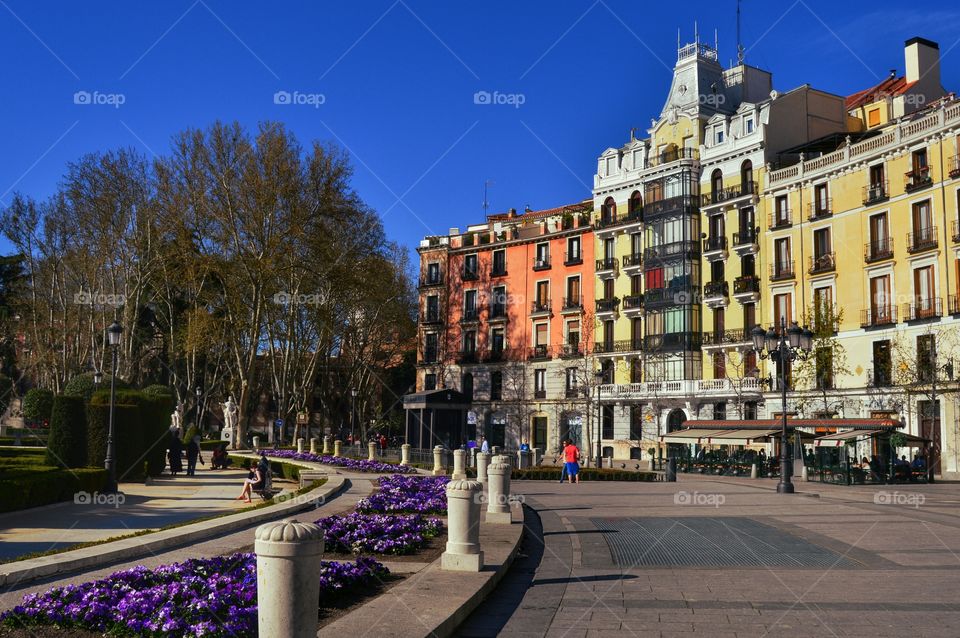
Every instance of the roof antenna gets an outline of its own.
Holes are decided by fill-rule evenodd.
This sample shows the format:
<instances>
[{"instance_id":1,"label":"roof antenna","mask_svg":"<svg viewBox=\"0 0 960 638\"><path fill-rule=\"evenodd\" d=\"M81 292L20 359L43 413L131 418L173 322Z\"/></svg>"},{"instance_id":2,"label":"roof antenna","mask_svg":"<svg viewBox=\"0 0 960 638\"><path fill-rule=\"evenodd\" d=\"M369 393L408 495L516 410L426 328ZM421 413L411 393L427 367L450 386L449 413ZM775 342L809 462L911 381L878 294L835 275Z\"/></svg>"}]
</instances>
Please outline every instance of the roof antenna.
<instances>
[{"instance_id":1,"label":"roof antenna","mask_svg":"<svg viewBox=\"0 0 960 638\"><path fill-rule=\"evenodd\" d=\"M718 29L715 28L715 41L714 50L719 53L718 34Z\"/></svg>"},{"instance_id":2,"label":"roof antenna","mask_svg":"<svg viewBox=\"0 0 960 638\"><path fill-rule=\"evenodd\" d=\"M699 45L699 38L698 23L695 19L695 43Z\"/></svg>"},{"instance_id":3,"label":"roof antenna","mask_svg":"<svg viewBox=\"0 0 960 638\"><path fill-rule=\"evenodd\" d=\"M741 33L741 0L737 0L736 24L737 28L737 55L738 65L744 65L745 51L742 44Z\"/></svg>"},{"instance_id":4,"label":"roof antenna","mask_svg":"<svg viewBox=\"0 0 960 638\"><path fill-rule=\"evenodd\" d=\"M482 206L485 217L487 214L489 209L488 192L488 187L495 183L490 179L484 181L484 196Z\"/></svg>"},{"instance_id":5,"label":"roof antenna","mask_svg":"<svg viewBox=\"0 0 960 638\"><path fill-rule=\"evenodd\" d=\"M677 46L678 50L680 49L681 45L681 30L678 26L677 41Z\"/></svg>"}]
</instances>

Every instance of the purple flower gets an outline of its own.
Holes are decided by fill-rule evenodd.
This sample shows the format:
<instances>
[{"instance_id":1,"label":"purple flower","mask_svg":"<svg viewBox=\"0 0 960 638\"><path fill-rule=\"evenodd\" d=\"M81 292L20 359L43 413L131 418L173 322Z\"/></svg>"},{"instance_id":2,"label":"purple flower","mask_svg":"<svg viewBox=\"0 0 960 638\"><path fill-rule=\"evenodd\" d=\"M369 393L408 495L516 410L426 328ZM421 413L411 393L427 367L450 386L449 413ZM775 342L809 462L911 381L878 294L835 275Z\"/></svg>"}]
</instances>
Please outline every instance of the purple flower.
<instances>
[{"instance_id":1,"label":"purple flower","mask_svg":"<svg viewBox=\"0 0 960 638\"><path fill-rule=\"evenodd\" d=\"M407 474L417 472L413 467L366 460L359 460L342 457L336 457L325 455L319 455L291 450L268 450L268 456L277 458L299 460L336 466L359 472L380 473L400 473Z\"/></svg>"},{"instance_id":2,"label":"purple flower","mask_svg":"<svg viewBox=\"0 0 960 638\"><path fill-rule=\"evenodd\" d=\"M407 515L387 515L355 512L350 514L330 516L315 522L325 530L325 550L343 553L409 554L424 547L429 539L438 535L443 528L443 523L437 518L426 519L417 514Z\"/></svg>"},{"instance_id":3,"label":"purple flower","mask_svg":"<svg viewBox=\"0 0 960 638\"><path fill-rule=\"evenodd\" d=\"M449 478L445 477L392 475L378 478L379 490L358 502L357 511L368 513L395 513L446 514L447 508L445 489Z\"/></svg>"}]
</instances>

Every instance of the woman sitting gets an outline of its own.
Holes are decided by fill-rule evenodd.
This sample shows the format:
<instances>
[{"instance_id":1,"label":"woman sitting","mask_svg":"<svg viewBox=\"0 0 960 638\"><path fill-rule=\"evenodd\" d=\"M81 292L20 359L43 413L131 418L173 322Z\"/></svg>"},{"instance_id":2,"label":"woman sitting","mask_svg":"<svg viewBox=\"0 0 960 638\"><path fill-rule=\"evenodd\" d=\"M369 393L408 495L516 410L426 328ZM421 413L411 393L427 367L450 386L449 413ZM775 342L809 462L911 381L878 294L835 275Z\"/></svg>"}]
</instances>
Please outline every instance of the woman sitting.
<instances>
[{"instance_id":1,"label":"woman sitting","mask_svg":"<svg viewBox=\"0 0 960 638\"><path fill-rule=\"evenodd\" d=\"M236 500L242 500L248 503L252 501L251 496L252 490L263 481L262 475L258 467L251 467L249 471L246 479L244 479L243 489L240 496L238 496Z\"/></svg>"}]
</instances>

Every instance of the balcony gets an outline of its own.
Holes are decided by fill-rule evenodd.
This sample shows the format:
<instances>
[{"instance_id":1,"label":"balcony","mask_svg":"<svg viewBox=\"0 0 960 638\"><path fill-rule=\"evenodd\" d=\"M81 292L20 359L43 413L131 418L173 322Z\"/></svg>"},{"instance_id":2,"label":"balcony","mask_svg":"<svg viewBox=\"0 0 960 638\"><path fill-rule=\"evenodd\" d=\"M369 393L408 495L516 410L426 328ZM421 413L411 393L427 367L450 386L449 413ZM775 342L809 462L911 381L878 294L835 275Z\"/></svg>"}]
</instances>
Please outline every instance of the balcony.
<instances>
[{"instance_id":1,"label":"balcony","mask_svg":"<svg viewBox=\"0 0 960 638\"><path fill-rule=\"evenodd\" d=\"M835 253L832 251L818 255L812 256L808 258L808 273L812 275L836 271L836 264Z\"/></svg>"},{"instance_id":2,"label":"balcony","mask_svg":"<svg viewBox=\"0 0 960 638\"><path fill-rule=\"evenodd\" d=\"M621 265L624 271L629 271L635 269L640 268L642 264L642 253L632 253L621 258Z\"/></svg>"},{"instance_id":3,"label":"balcony","mask_svg":"<svg viewBox=\"0 0 960 638\"><path fill-rule=\"evenodd\" d=\"M932 184L932 179L929 173L929 167L922 167L905 173L904 184L904 189L907 193L911 193L927 187Z\"/></svg>"},{"instance_id":4,"label":"balcony","mask_svg":"<svg viewBox=\"0 0 960 638\"><path fill-rule=\"evenodd\" d=\"M761 281L759 277L755 275L744 275L735 279L733 289L734 298L741 303L752 303L759 300L760 294Z\"/></svg>"},{"instance_id":5,"label":"balcony","mask_svg":"<svg viewBox=\"0 0 960 638\"><path fill-rule=\"evenodd\" d=\"M952 221L952 241L955 243L960 243L960 223L957 221Z\"/></svg>"},{"instance_id":6,"label":"balcony","mask_svg":"<svg viewBox=\"0 0 960 638\"><path fill-rule=\"evenodd\" d=\"M702 336L702 346L705 347L746 343L751 341L750 336L742 329L731 330L704 332Z\"/></svg>"},{"instance_id":7,"label":"balcony","mask_svg":"<svg viewBox=\"0 0 960 638\"><path fill-rule=\"evenodd\" d=\"M572 298L564 297L561 312L564 313L583 313L583 302L581 297L574 297Z\"/></svg>"},{"instance_id":8,"label":"balcony","mask_svg":"<svg viewBox=\"0 0 960 638\"><path fill-rule=\"evenodd\" d=\"M496 303L490 305L488 315L488 321L493 322L500 322L509 320L505 304Z\"/></svg>"},{"instance_id":9,"label":"balcony","mask_svg":"<svg viewBox=\"0 0 960 638\"><path fill-rule=\"evenodd\" d=\"M864 259L866 263L871 263L893 258L893 239L888 237L888 238L879 239L868 243L864 245Z\"/></svg>"},{"instance_id":10,"label":"balcony","mask_svg":"<svg viewBox=\"0 0 960 638\"><path fill-rule=\"evenodd\" d=\"M546 390L544 389L538 389L534 390L534 399L543 400L541 399L546 399Z\"/></svg>"},{"instance_id":11,"label":"balcony","mask_svg":"<svg viewBox=\"0 0 960 638\"><path fill-rule=\"evenodd\" d=\"M912 254L923 251L937 248L938 245L937 226L930 226L922 228L918 231L907 234L907 246L908 252Z\"/></svg>"},{"instance_id":12,"label":"balcony","mask_svg":"<svg viewBox=\"0 0 960 638\"><path fill-rule=\"evenodd\" d=\"M623 308L626 313L641 311L643 309L644 295L640 294L634 294L623 297Z\"/></svg>"},{"instance_id":13,"label":"balcony","mask_svg":"<svg viewBox=\"0 0 960 638\"><path fill-rule=\"evenodd\" d=\"M564 266L570 266L579 265L583 263L582 253L577 252L575 253L565 253Z\"/></svg>"},{"instance_id":14,"label":"balcony","mask_svg":"<svg viewBox=\"0 0 960 638\"><path fill-rule=\"evenodd\" d=\"M443 279L442 275L438 275L432 276L428 276L420 279L419 283L418 288L422 289L430 287L439 286L443 285Z\"/></svg>"},{"instance_id":15,"label":"balcony","mask_svg":"<svg viewBox=\"0 0 960 638\"><path fill-rule=\"evenodd\" d=\"M690 195L683 195L647 203L644 207L644 217L647 222L662 216L675 215L674 216L695 214L698 210L698 198Z\"/></svg>"},{"instance_id":16,"label":"balcony","mask_svg":"<svg viewBox=\"0 0 960 638\"><path fill-rule=\"evenodd\" d=\"M502 348L494 348L485 352L484 361L488 363L498 363L509 360L509 353L508 349Z\"/></svg>"},{"instance_id":17,"label":"balcony","mask_svg":"<svg viewBox=\"0 0 960 638\"><path fill-rule=\"evenodd\" d=\"M727 281L711 281L704 286L703 293L703 302L707 305L714 308L725 306L729 303L729 285Z\"/></svg>"},{"instance_id":18,"label":"balcony","mask_svg":"<svg viewBox=\"0 0 960 638\"><path fill-rule=\"evenodd\" d=\"M533 264L533 271L540 271L547 270L551 268L551 262L549 256L541 258L535 258Z\"/></svg>"},{"instance_id":19,"label":"balcony","mask_svg":"<svg viewBox=\"0 0 960 638\"><path fill-rule=\"evenodd\" d=\"M600 299L596 300L596 314L613 313L618 311L620 302L619 298L615 297L611 299Z\"/></svg>"},{"instance_id":20,"label":"balcony","mask_svg":"<svg viewBox=\"0 0 960 638\"><path fill-rule=\"evenodd\" d=\"M769 230L776 230L788 228L792 226L792 210L788 208L786 209L782 209L768 215L768 224Z\"/></svg>"},{"instance_id":21,"label":"balcony","mask_svg":"<svg viewBox=\"0 0 960 638\"><path fill-rule=\"evenodd\" d=\"M891 364L887 363L886 365L872 368L866 370L867 384L870 387L891 387L893 384Z\"/></svg>"},{"instance_id":22,"label":"balcony","mask_svg":"<svg viewBox=\"0 0 960 638\"><path fill-rule=\"evenodd\" d=\"M897 324L896 310L895 306L891 305L887 307L880 306L861 310L861 328L870 328Z\"/></svg>"},{"instance_id":23,"label":"balcony","mask_svg":"<svg viewBox=\"0 0 960 638\"><path fill-rule=\"evenodd\" d=\"M770 265L770 281L778 281L787 280L795 278L795 271L794 262L793 260L785 262L776 262Z\"/></svg>"},{"instance_id":24,"label":"balcony","mask_svg":"<svg viewBox=\"0 0 960 638\"><path fill-rule=\"evenodd\" d=\"M423 356L421 360L421 364L433 364L437 363L438 359L438 354L437 350L433 349L428 349L423 351Z\"/></svg>"},{"instance_id":25,"label":"balcony","mask_svg":"<svg viewBox=\"0 0 960 638\"><path fill-rule=\"evenodd\" d=\"M565 359L581 357L584 355L584 347L582 343L568 343L561 346L560 356Z\"/></svg>"},{"instance_id":26,"label":"balcony","mask_svg":"<svg viewBox=\"0 0 960 638\"><path fill-rule=\"evenodd\" d=\"M757 194L757 185L755 181L749 181L733 186L714 190L708 193L703 194L701 198L701 206L706 207L729 202L744 197Z\"/></svg>"},{"instance_id":27,"label":"balcony","mask_svg":"<svg viewBox=\"0 0 960 638\"><path fill-rule=\"evenodd\" d=\"M633 340L616 340L618 341L607 340L595 343L593 353L599 355L609 355L639 351L642 349L643 343L641 339L638 338Z\"/></svg>"},{"instance_id":28,"label":"balcony","mask_svg":"<svg viewBox=\"0 0 960 638\"><path fill-rule=\"evenodd\" d=\"M955 178L960 177L960 155L955 155L949 158L949 178Z\"/></svg>"},{"instance_id":29,"label":"balcony","mask_svg":"<svg viewBox=\"0 0 960 638\"><path fill-rule=\"evenodd\" d=\"M686 286L667 286L669 287L647 289L644 295L644 305L648 310L652 308L667 305L683 305L697 303L700 290L698 287Z\"/></svg>"},{"instance_id":30,"label":"balcony","mask_svg":"<svg viewBox=\"0 0 960 638\"><path fill-rule=\"evenodd\" d=\"M479 362L479 358L477 350L463 350L458 353L457 358L457 363L462 365L471 364L475 364Z\"/></svg>"},{"instance_id":31,"label":"balcony","mask_svg":"<svg viewBox=\"0 0 960 638\"><path fill-rule=\"evenodd\" d=\"M612 257L611 258L597 259L595 265L595 274L602 277L604 276L608 277L616 275L619 263L618 258Z\"/></svg>"},{"instance_id":32,"label":"balcony","mask_svg":"<svg viewBox=\"0 0 960 638\"><path fill-rule=\"evenodd\" d=\"M883 202L888 200L890 192L889 187L889 183L886 179L882 181L863 187L863 205L868 206Z\"/></svg>"},{"instance_id":33,"label":"balcony","mask_svg":"<svg viewBox=\"0 0 960 638\"><path fill-rule=\"evenodd\" d=\"M540 360L548 360L552 359L551 350L549 346L543 345L537 345L529 349L527 360L533 361Z\"/></svg>"},{"instance_id":34,"label":"balcony","mask_svg":"<svg viewBox=\"0 0 960 638\"><path fill-rule=\"evenodd\" d=\"M826 200L819 200L808 203L808 221L812 222L831 217L833 213L832 210L832 198L826 198Z\"/></svg>"},{"instance_id":35,"label":"balcony","mask_svg":"<svg viewBox=\"0 0 960 638\"><path fill-rule=\"evenodd\" d=\"M477 269L463 269L461 273L461 281L473 281L479 278Z\"/></svg>"},{"instance_id":36,"label":"balcony","mask_svg":"<svg viewBox=\"0 0 960 638\"><path fill-rule=\"evenodd\" d=\"M552 312L552 305L550 299L538 299L531 302L530 316L550 315Z\"/></svg>"},{"instance_id":37,"label":"balcony","mask_svg":"<svg viewBox=\"0 0 960 638\"><path fill-rule=\"evenodd\" d=\"M479 321L479 310L476 308L468 308L463 311L460 321L460 323L470 323Z\"/></svg>"},{"instance_id":38,"label":"balcony","mask_svg":"<svg viewBox=\"0 0 960 638\"><path fill-rule=\"evenodd\" d=\"M675 147L668 150L665 150L657 154L651 154L648 158L647 166L651 168L683 160L699 160L698 148L683 148Z\"/></svg>"},{"instance_id":39,"label":"balcony","mask_svg":"<svg viewBox=\"0 0 960 638\"><path fill-rule=\"evenodd\" d=\"M623 226L634 223L639 223L643 221L643 209L639 208L619 216L607 214L601 214L595 225L595 229L597 232L616 227Z\"/></svg>"},{"instance_id":40,"label":"balcony","mask_svg":"<svg viewBox=\"0 0 960 638\"><path fill-rule=\"evenodd\" d=\"M694 259L699 258L701 245L699 241L689 240L684 240L675 242L644 248L643 259L649 266L652 259L662 261L679 258L690 258Z\"/></svg>"},{"instance_id":41,"label":"balcony","mask_svg":"<svg viewBox=\"0 0 960 638\"><path fill-rule=\"evenodd\" d=\"M715 261L726 258L727 254L727 238L724 236L710 237L703 240L703 248L702 257L709 261Z\"/></svg>"},{"instance_id":42,"label":"balcony","mask_svg":"<svg viewBox=\"0 0 960 638\"><path fill-rule=\"evenodd\" d=\"M733 234L733 248L739 255L754 254L759 251L759 243L760 231L759 227L746 227Z\"/></svg>"},{"instance_id":43,"label":"balcony","mask_svg":"<svg viewBox=\"0 0 960 638\"><path fill-rule=\"evenodd\" d=\"M903 310L904 320L908 322L941 318L942 314L942 299L938 297L934 298L918 299L912 304L903 304Z\"/></svg>"},{"instance_id":44,"label":"balcony","mask_svg":"<svg viewBox=\"0 0 960 638\"><path fill-rule=\"evenodd\" d=\"M490 273L491 278L502 277L507 275L506 265L502 265L500 266L495 266L491 268Z\"/></svg>"},{"instance_id":45,"label":"balcony","mask_svg":"<svg viewBox=\"0 0 960 638\"><path fill-rule=\"evenodd\" d=\"M658 335L645 335L643 342L644 350L652 352L687 350L692 350L699 349L702 344L702 333L698 332L678 332Z\"/></svg>"},{"instance_id":46,"label":"balcony","mask_svg":"<svg viewBox=\"0 0 960 638\"><path fill-rule=\"evenodd\" d=\"M565 398L570 399L581 397L583 396L583 390L579 387L575 386L573 387L567 387L565 390Z\"/></svg>"},{"instance_id":47,"label":"balcony","mask_svg":"<svg viewBox=\"0 0 960 638\"><path fill-rule=\"evenodd\" d=\"M960 300L957 295L948 295L948 310L951 315L955 315L960 314Z\"/></svg>"},{"instance_id":48,"label":"balcony","mask_svg":"<svg viewBox=\"0 0 960 638\"><path fill-rule=\"evenodd\" d=\"M440 312L427 312L421 315L420 323L423 325L434 325L443 323L443 319Z\"/></svg>"}]
</instances>

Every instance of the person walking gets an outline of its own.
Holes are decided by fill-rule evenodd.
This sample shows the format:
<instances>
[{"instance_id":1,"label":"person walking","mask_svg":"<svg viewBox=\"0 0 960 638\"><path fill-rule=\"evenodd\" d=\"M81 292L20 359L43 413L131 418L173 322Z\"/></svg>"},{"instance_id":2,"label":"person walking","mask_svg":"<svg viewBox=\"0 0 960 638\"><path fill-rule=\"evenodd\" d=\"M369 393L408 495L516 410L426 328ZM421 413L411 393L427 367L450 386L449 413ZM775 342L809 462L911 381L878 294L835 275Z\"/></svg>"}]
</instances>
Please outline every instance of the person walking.
<instances>
[{"instance_id":1,"label":"person walking","mask_svg":"<svg viewBox=\"0 0 960 638\"><path fill-rule=\"evenodd\" d=\"M194 476L196 468L197 461L205 465L205 461L202 457L200 445L200 437L196 434L188 444L186 449L187 455L187 470L186 474L189 476Z\"/></svg>"},{"instance_id":2,"label":"person walking","mask_svg":"<svg viewBox=\"0 0 960 638\"><path fill-rule=\"evenodd\" d=\"M174 476L183 471L182 457L183 449L182 441L175 431L171 433L168 451L168 462L170 469L171 475Z\"/></svg>"},{"instance_id":3,"label":"person walking","mask_svg":"<svg viewBox=\"0 0 960 638\"><path fill-rule=\"evenodd\" d=\"M481 452L484 453L489 453L490 451L488 442L485 437L481 436Z\"/></svg>"},{"instance_id":4,"label":"person walking","mask_svg":"<svg viewBox=\"0 0 960 638\"><path fill-rule=\"evenodd\" d=\"M559 456L555 458L554 463L558 463L561 459L565 459L565 451L566 447L569 443L568 439L561 441L561 448ZM567 475L567 470L565 461L561 465L561 473L559 481L562 485L564 482Z\"/></svg>"},{"instance_id":5,"label":"person walking","mask_svg":"<svg viewBox=\"0 0 960 638\"><path fill-rule=\"evenodd\" d=\"M579 483L579 461L580 455L579 450L572 442L568 441L563 451L565 463L566 472L570 483Z\"/></svg>"},{"instance_id":6,"label":"person walking","mask_svg":"<svg viewBox=\"0 0 960 638\"><path fill-rule=\"evenodd\" d=\"M380 455L382 459L385 455L387 445L387 438L382 432L379 439Z\"/></svg>"}]
</instances>

